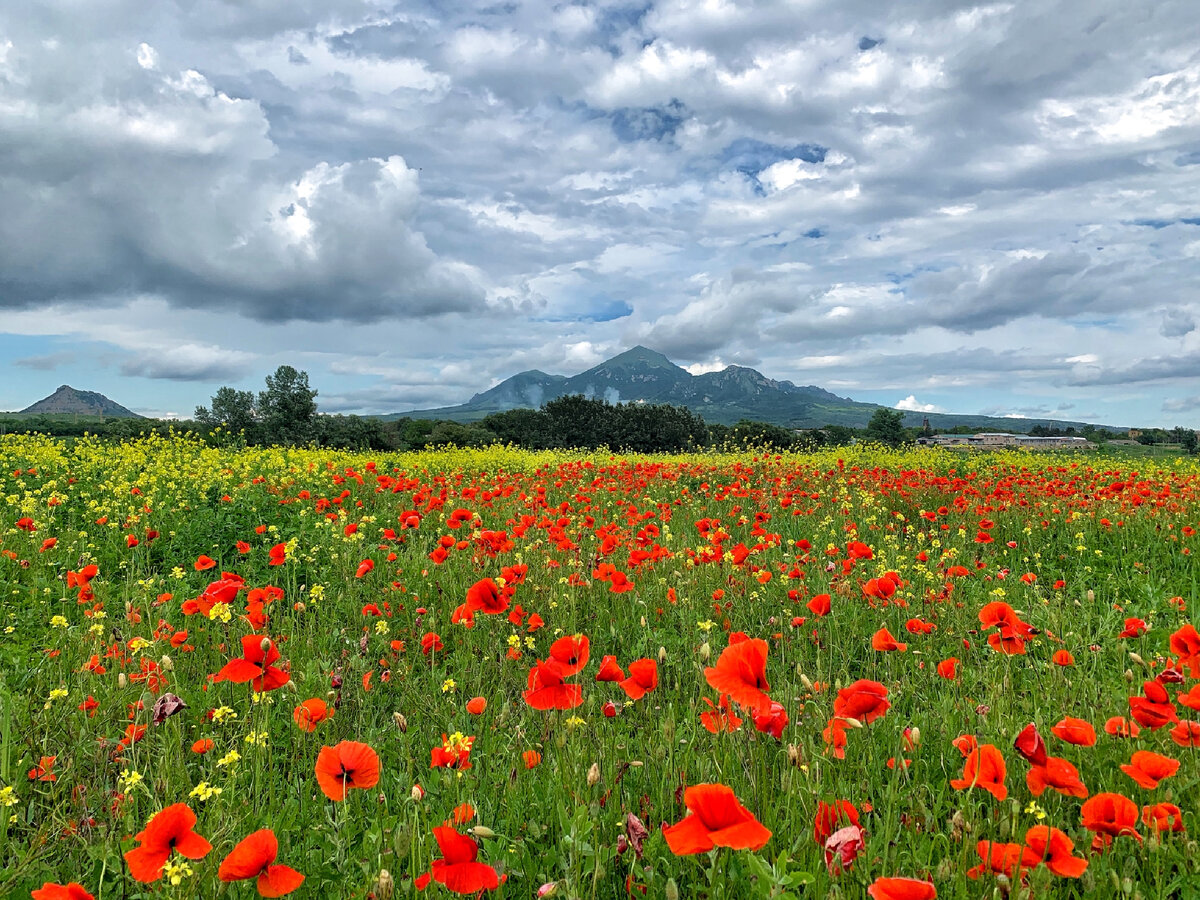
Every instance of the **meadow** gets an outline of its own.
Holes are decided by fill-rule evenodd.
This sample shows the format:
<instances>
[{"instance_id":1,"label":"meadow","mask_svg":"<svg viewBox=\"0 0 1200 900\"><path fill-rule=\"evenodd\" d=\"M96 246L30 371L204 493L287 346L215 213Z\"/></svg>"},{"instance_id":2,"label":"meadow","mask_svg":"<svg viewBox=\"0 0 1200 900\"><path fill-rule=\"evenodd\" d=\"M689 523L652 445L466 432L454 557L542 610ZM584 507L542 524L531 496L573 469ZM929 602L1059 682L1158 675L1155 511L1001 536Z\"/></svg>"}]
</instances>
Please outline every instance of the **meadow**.
<instances>
[{"instance_id":1,"label":"meadow","mask_svg":"<svg viewBox=\"0 0 1200 900\"><path fill-rule=\"evenodd\" d=\"M221 449L181 435L115 443L5 435L0 447L0 894L33 898L490 896L516 898L681 898L1178 897L1200 895L1200 636L1196 631L1200 466L1194 461L1005 452L981 455L850 447L798 455L758 453L647 457L490 449L371 455L299 449Z\"/></svg>"}]
</instances>

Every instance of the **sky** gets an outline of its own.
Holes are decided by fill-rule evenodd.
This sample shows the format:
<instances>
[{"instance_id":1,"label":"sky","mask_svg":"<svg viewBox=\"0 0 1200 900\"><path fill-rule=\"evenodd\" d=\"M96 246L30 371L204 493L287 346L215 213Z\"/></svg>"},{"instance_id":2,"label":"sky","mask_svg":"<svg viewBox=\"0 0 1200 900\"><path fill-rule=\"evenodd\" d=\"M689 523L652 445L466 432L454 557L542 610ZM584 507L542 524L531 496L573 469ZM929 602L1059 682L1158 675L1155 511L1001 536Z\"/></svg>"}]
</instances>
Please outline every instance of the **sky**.
<instances>
[{"instance_id":1,"label":"sky","mask_svg":"<svg viewBox=\"0 0 1200 900\"><path fill-rule=\"evenodd\" d=\"M980 4L934 0L492 2L347 0L17 0L0 5L0 409L21 409L64 384L99 392L144 415L188 417L222 385L255 390L282 363L307 371L322 413L381 413L456 404L525 368L572 375L639 343L698 373L738 363L770 376L908 410L1057 418L1117 425L1200 426L1200 5L1193 0L1074 0Z\"/></svg>"}]
</instances>

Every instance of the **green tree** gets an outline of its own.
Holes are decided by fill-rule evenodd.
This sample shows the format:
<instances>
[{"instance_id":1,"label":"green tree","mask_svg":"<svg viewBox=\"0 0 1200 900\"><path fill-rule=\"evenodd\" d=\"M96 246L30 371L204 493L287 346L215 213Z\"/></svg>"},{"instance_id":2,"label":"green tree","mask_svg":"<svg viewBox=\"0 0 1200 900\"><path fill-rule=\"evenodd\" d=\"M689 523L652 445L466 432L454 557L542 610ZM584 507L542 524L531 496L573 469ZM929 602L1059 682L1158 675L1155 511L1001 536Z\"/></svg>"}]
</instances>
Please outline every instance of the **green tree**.
<instances>
[{"instance_id":1,"label":"green tree","mask_svg":"<svg viewBox=\"0 0 1200 900\"><path fill-rule=\"evenodd\" d=\"M244 431L249 439L255 430L258 417L253 391L241 391L223 385L212 398L211 409L200 405L195 409L194 419L209 427L221 425L235 433Z\"/></svg>"},{"instance_id":2,"label":"green tree","mask_svg":"<svg viewBox=\"0 0 1200 900\"><path fill-rule=\"evenodd\" d=\"M875 411L866 428L865 435L867 440L877 442L887 446L896 447L905 441L906 435L902 422L904 414L900 411L881 407Z\"/></svg>"},{"instance_id":3,"label":"green tree","mask_svg":"<svg viewBox=\"0 0 1200 900\"><path fill-rule=\"evenodd\" d=\"M1197 450L1198 442L1197 436L1194 430L1180 426L1176 426L1170 433L1174 442L1179 443L1182 449L1189 454L1196 454Z\"/></svg>"},{"instance_id":4,"label":"green tree","mask_svg":"<svg viewBox=\"0 0 1200 900\"><path fill-rule=\"evenodd\" d=\"M307 373L286 365L279 366L275 373L266 377L266 390L258 394L258 408L267 442L281 444L305 444L315 439L317 408L315 400L318 392L310 387Z\"/></svg>"}]
</instances>

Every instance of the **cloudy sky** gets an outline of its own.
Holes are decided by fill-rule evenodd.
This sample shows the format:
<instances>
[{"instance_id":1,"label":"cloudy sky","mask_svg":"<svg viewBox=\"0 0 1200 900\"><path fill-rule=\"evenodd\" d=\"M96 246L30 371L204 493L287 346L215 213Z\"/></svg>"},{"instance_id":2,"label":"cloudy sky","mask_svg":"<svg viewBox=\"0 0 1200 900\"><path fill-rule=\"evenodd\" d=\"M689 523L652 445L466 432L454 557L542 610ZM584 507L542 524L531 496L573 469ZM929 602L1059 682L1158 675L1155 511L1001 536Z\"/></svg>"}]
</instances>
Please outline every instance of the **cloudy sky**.
<instances>
[{"instance_id":1,"label":"cloudy sky","mask_svg":"<svg viewBox=\"0 0 1200 900\"><path fill-rule=\"evenodd\" d=\"M571 375L639 342L700 373L733 363L851 397L916 410L1057 417L1114 424L1200 424L1200 7L1194 0L1045 0L978 5L950 0L839 0L561 3L328 0L18 0L0 5L0 409L20 409L65 383L101 392L141 413L187 415L223 384L255 389L283 362L308 371L323 412L385 412L457 403L524 368Z\"/></svg>"}]
</instances>

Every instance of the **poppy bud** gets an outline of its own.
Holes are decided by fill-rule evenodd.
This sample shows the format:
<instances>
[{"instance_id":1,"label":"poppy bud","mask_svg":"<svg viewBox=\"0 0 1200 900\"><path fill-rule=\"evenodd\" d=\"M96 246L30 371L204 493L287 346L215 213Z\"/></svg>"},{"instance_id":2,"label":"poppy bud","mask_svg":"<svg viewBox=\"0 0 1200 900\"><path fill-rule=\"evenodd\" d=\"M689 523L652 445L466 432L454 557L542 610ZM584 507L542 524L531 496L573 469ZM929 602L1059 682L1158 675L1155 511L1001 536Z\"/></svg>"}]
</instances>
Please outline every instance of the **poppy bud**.
<instances>
[{"instance_id":1,"label":"poppy bud","mask_svg":"<svg viewBox=\"0 0 1200 900\"><path fill-rule=\"evenodd\" d=\"M948 880L954 876L956 868L956 863L950 860L942 860L935 870L935 876L939 881Z\"/></svg>"},{"instance_id":2,"label":"poppy bud","mask_svg":"<svg viewBox=\"0 0 1200 900\"><path fill-rule=\"evenodd\" d=\"M407 721L404 715L398 711L393 714L393 720L396 726L401 733L406 733L407 729Z\"/></svg>"},{"instance_id":3,"label":"poppy bud","mask_svg":"<svg viewBox=\"0 0 1200 900\"><path fill-rule=\"evenodd\" d=\"M1134 679L1134 675L1131 669L1126 669L1123 676L1126 682L1131 683Z\"/></svg>"},{"instance_id":4,"label":"poppy bud","mask_svg":"<svg viewBox=\"0 0 1200 900\"><path fill-rule=\"evenodd\" d=\"M334 700L337 695L336 691L331 690L327 692L326 697L330 700Z\"/></svg>"},{"instance_id":5,"label":"poppy bud","mask_svg":"<svg viewBox=\"0 0 1200 900\"><path fill-rule=\"evenodd\" d=\"M121 690L128 686L128 680L126 674L122 672L118 674L118 686Z\"/></svg>"},{"instance_id":6,"label":"poppy bud","mask_svg":"<svg viewBox=\"0 0 1200 900\"><path fill-rule=\"evenodd\" d=\"M629 842L626 836L623 834L618 837L616 844L616 851L619 855L623 855L628 850Z\"/></svg>"},{"instance_id":7,"label":"poppy bud","mask_svg":"<svg viewBox=\"0 0 1200 900\"><path fill-rule=\"evenodd\" d=\"M698 655L701 662L704 663L710 659L711 653L711 647L707 641L700 646Z\"/></svg>"},{"instance_id":8,"label":"poppy bud","mask_svg":"<svg viewBox=\"0 0 1200 900\"><path fill-rule=\"evenodd\" d=\"M803 752L799 746L795 744L787 744L787 753L788 763L797 767L802 766L804 759Z\"/></svg>"},{"instance_id":9,"label":"poppy bud","mask_svg":"<svg viewBox=\"0 0 1200 900\"><path fill-rule=\"evenodd\" d=\"M640 619L640 623L641 627L646 627L647 623L645 616L641 616Z\"/></svg>"},{"instance_id":10,"label":"poppy bud","mask_svg":"<svg viewBox=\"0 0 1200 900\"><path fill-rule=\"evenodd\" d=\"M589 787L595 786L600 780L600 769L597 763L593 763L588 771L586 780Z\"/></svg>"},{"instance_id":11,"label":"poppy bud","mask_svg":"<svg viewBox=\"0 0 1200 900\"><path fill-rule=\"evenodd\" d=\"M162 655L160 662L160 668L164 671L168 672L173 671L173 661L169 655Z\"/></svg>"},{"instance_id":12,"label":"poppy bud","mask_svg":"<svg viewBox=\"0 0 1200 900\"><path fill-rule=\"evenodd\" d=\"M1113 889L1114 892L1119 892L1121 887L1120 881L1120 877L1114 869L1110 869L1109 874Z\"/></svg>"},{"instance_id":13,"label":"poppy bud","mask_svg":"<svg viewBox=\"0 0 1200 900\"><path fill-rule=\"evenodd\" d=\"M270 639L264 637L260 643L260 648L263 653L267 653L271 647L271 643Z\"/></svg>"},{"instance_id":14,"label":"poppy bud","mask_svg":"<svg viewBox=\"0 0 1200 900\"><path fill-rule=\"evenodd\" d=\"M479 838L484 839L494 838L497 834L487 826L479 825L469 829L470 833Z\"/></svg>"},{"instance_id":15,"label":"poppy bud","mask_svg":"<svg viewBox=\"0 0 1200 900\"><path fill-rule=\"evenodd\" d=\"M602 708L603 715L607 718L611 718L617 716L617 707L613 701L610 700L605 702Z\"/></svg>"},{"instance_id":16,"label":"poppy bud","mask_svg":"<svg viewBox=\"0 0 1200 900\"><path fill-rule=\"evenodd\" d=\"M549 882L540 886L537 891L536 896L538 900L542 900L555 896L557 892L557 882Z\"/></svg>"},{"instance_id":17,"label":"poppy bud","mask_svg":"<svg viewBox=\"0 0 1200 900\"><path fill-rule=\"evenodd\" d=\"M301 601L294 604L294 610L297 612L304 612L306 608L305 604Z\"/></svg>"},{"instance_id":18,"label":"poppy bud","mask_svg":"<svg viewBox=\"0 0 1200 900\"><path fill-rule=\"evenodd\" d=\"M846 717L841 720L848 726L857 729L862 729L864 726L863 722L856 718Z\"/></svg>"},{"instance_id":19,"label":"poppy bud","mask_svg":"<svg viewBox=\"0 0 1200 900\"><path fill-rule=\"evenodd\" d=\"M419 802L423 799L425 792L423 788L418 784L414 784L410 794L411 798L414 803Z\"/></svg>"},{"instance_id":20,"label":"poppy bud","mask_svg":"<svg viewBox=\"0 0 1200 900\"><path fill-rule=\"evenodd\" d=\"M379 900L389 900L393 897L395 888L394 879L386 869L382 869L379 874L372 887L372 893Z\"/></svg>"},{"instance_id":21,"label":"poppy bud","mask_svg":"<svg viewBox=\"0 0 1200 900\"><path fill-rule=\"evenodd\" d=\"M812 681L804 674L800 672L799 676L801 682L805 687L810 692L814 690L814 686Z\"/></svg>"},{"instance_id":22,"label":"poppy bud","mask_svg":"<svg viewBox=\"0 0 1200 900\"><path fill-rule=\"evenodd\" d=\"M661 664L665 662L667 658L667 652L664 646L660 646L658 653L658 660Z\"/></svg>"},{"instance_id":23,"label":"poppy bud","mask_svg":"<svg viewBox=\"0 0 1200 900\"><path fill-rule=\"evenodd\" d=\"M667 900L678 900L679 896L679 889L676 881L671 877L667 882L664 889L664 895Z\"/></svg>"},{"instance_id":24,"label":"poppy bud","mask_svg":"<svg viewBox=\"0 0 1200 900\"><path fill-rule=\"evenodd\" d=\"M286 690L295 691L297 688L296 684L293 679L289 678L289 679L282 687Z\"/></svg>"},{"instance_id":25,"label":"poppy bud","mask_svg":"<svg viewBox=\"0 0 1200 900\"><path fill-rule=\"evenodd\" d=\"M1130 652L1129 655L1130 659L1135 663L1142 666L1145 666L1145 660L1138 654L1134 652Z\"/></svg>"}]
</instances>

